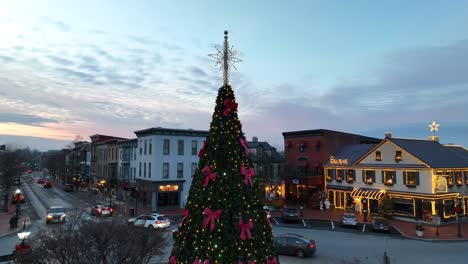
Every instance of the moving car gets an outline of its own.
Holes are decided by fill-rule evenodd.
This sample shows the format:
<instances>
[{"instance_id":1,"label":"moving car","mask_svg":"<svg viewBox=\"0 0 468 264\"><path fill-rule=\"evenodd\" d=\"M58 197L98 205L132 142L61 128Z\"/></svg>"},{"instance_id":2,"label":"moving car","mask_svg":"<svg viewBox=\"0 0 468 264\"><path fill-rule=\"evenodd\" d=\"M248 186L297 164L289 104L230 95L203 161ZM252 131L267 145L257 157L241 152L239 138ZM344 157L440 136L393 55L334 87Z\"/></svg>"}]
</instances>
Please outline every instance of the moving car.
<instances>
[{"instance_id":1,"label":"moving car","mask_svg":"<svg viewBox=\"0 0 468 264\"><path fill-rule=\"evenodd\" d=\"M357 227L358 223L358 221L357 217L355 213L344 213L342 216L341 221L341 225L346 226L348 226Z\"/></svg>"},{"instance_id":2,"label":"moving car","mask_svg":"<svg viewBox=\"0 0 468 264\"><path fill-rule=\"evenodd\" d=\"M45 188L52 188L52 183L48 181L46 181L43 186Z\"/></svg>"},{"instance_id":3,"label":"moving car","mask_svg":"<svg viewBox=\"0 0 468 264\"><path fill-rule=\"evenodd\" d=\"M46 220L46 224L53 223L61 223L65 221L66 217L65 211L63 207L59 206L51 206L47 212Z\"/></svg>"},{"instance_id":4,"label":"moving car","mask_svg":"<svg viewBox=\"0 0 468 264\"><path fill-rule=\"evenodd\" d=\"M95 205L95 206L91 208L91 215L98 216L106 217L108 216L112 216L114 211L114 209L113 208L102 205Z\"/></svg>"},{"instance_id":5,"label":"moving car","mask_svg":"<svg viewBox=\"0 0 468 264\"><path fill-rule=\"evenodd\" d=\"M137 227L146 227L161 228L165 228L170 226L170 220L165 215L154 213L153 213L149 215L141 215L135 218L131 218L127 221L129 225L133 225Z\"/></svg>"},{"instance_id":6,"label":"moving car","mask_svg":"<svg viewBox=\"0 0 468 264\"><path fill-rule=\"evenodd\" d=\"M66 184L63 186L63 190L67 192L73 192L74 188L73 184Z\"/></svg>"},{"instance_id":7,"label":"moving car","mask_svg":"<svg viewBox=\"0 0 468 264\"><path fill-rule=\"evenodd\" d=\"M390 225L386 219L382 217L374 217L372 220L371 231L382 231L389 232L390 230Z\"/></svg>"},{"instance_id":8,"label":"moving car","mask_svg":"<svg viewBox=\"0 0 468 264\"><path fill-rule=\"evenodd\" d=\"M310 240L300 235L296 234L286 234L280 235L275 237L273 243L275 249L278 254L289 255L294 255L301 258L314 255L316 251L316 244L315 240Z\"/></svg>"},{"instance_id":9,"label":"moving car","mask_svg":"<svg viewBox=\"0 0 468 264\"><path fill-rule=\"evenodd\" d=\"M37 183L40 184L44 184L45 183L45 179L41 178L39 178L38 180L37 178Z\"/></svg>"},{"instance_id":10,"label":"moving car","mask_svg":"<svg viewBox=\"0 0 468 264\"><path fill-rule=\"evenodd\" d=\"M295 208L284 208L282 212L282 217L285 222L288 221L299 221L300 219L298 210Z\"/></svg>"}]
</instances>

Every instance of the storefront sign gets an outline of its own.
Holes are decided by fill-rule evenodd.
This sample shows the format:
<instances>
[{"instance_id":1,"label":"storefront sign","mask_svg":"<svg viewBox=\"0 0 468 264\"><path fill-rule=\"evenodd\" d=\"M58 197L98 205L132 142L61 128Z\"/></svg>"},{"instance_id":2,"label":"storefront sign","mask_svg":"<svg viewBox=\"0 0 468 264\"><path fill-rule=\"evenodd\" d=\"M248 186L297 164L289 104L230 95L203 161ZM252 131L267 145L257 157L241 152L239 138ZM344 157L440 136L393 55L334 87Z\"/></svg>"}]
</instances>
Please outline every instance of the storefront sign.
<instances>
[{"instance_id":1,"label":"storefront sign","mask_svg":"<svg viewBox=\"0 0 468 264\"><path fill-rule=\"evenodd\" d=\"M434 192L436 193L447 192L447 181L445 177L441 176L436 176L435 181L434 188Z\"/></svg>"},{"instance_id":2,"label":"storefront sign","mask_svg":"<svg viewBox=\"0 0 468 264\"><path fill-rule=\"evenodd\" d=\"M330 164L348 164L348 160L346 159L335 159L334 156L330 156Z\"/></svg>"}]
</instances>

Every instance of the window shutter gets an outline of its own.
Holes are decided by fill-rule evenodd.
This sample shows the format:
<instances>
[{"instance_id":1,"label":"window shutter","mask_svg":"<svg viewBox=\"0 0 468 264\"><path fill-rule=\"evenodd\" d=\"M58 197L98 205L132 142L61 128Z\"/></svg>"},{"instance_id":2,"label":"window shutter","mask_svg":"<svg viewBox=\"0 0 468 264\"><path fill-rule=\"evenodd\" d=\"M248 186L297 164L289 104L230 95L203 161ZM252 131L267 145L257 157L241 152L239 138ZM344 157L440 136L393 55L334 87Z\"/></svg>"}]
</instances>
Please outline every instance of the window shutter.
<instances>
[{"instance_id":1,"label":"window shutter","mask_svg":"<svg viewBox=\"0 0 468 264\"><path fill-rule=\"evenodd\" d=\"M372 182L375 183L376 183L376 173L377 172L373 171L372 176Z\"/></svg>"},{"instance_id":2,"label":"window shutter","mask_svg":"<svg viewBox=\"0 0 468 264\"><path fill-rule=\"evenodd\" d=\"M384 185L385 181L384 176L384 172L382 169L381 174L381 180L383 181L381 181Z\"/></svg>"},{"instance_id":3,"label":"window shutter","mask_svg":"<svg viewBox=\"0 0 468 264\"><path fill-rule=\"evenodd\" d=\"M397 182L396 171L393 171L392 175L393 173L393 184L396 184Z\"/></svg>"},{"instance_id":4,"label":"window shutter","mask_svg":"<svg viewBox=\"0 0 468 264\"><path fill-rule=\"evenodd\" d=\"M335 178L336 173L336 169L332 169L332 180L335 180L336 176Z\"/></svg>"},{"instance_id":5,"label":"window shutter","mask_svg":"<svg viewBox=\"0 0 468 264\"><path fill-rule=\"evenodd\" d=\"M403 173L403 179L405 186L407 183L407 174L405 170Z\"/></svg>"},{"instance_id":6,"label":"window shutter","mask_svg":"<svg viewBox=\"0 0 468 264\"><path fill-rule=\"evenodd\" d=\"M365 174L364 170L360 171L362 172L362 182L365 182Z\"/></svg>"},{"instance_id":7,"label":"window shutter","mask_svg":"<svg viewBox=\"0 0 468 264\"><path fill-rule=\"evenodd\" d=\"M416 181L416 185L419 185L419 172L417 172L415 173Z\"/></svg>"},{"instance_id":8,"label":"window shutter","mask_svg":"<svg viewBox=\"0 0 468 264\"><path fill-rule=\"evenodd\" d=\"M354 170L352 170L353 181L355 182L356 180L356 171Z\"/></svg>"}]
</instances>

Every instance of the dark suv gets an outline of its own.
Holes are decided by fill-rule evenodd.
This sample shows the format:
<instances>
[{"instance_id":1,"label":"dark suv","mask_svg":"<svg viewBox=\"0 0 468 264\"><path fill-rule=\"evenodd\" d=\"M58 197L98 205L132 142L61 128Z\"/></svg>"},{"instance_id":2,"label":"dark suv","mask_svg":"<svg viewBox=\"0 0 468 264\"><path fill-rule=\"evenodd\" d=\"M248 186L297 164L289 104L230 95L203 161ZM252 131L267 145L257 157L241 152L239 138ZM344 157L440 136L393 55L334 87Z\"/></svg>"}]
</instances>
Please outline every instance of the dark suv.
<instances>
[{"instance_id":1,"label":"dark suv","mask_svg":"<svg viewBox=\"0 0 468 264\"><path fill-rule=\"evenodd\" d=\"M282 212L282 217L285 222L288 221L299 221L300 219L299 213L297 209L295 208L284 208Z\"/></svg>"},{"instance_id":2,"label":"dark suv","mask_svg":"<svg viewBox=\"0 0 468 264\"><path fill-rule=\"evenodd\" d=\"M278 254L291 255L295 255L302 258L308 256L314 256L316 249L316 244L315 240L310 240L300 235L296 234L283 234L285 235L276 236L273 243L276 251Z\"/></svg>"}]
</instances>

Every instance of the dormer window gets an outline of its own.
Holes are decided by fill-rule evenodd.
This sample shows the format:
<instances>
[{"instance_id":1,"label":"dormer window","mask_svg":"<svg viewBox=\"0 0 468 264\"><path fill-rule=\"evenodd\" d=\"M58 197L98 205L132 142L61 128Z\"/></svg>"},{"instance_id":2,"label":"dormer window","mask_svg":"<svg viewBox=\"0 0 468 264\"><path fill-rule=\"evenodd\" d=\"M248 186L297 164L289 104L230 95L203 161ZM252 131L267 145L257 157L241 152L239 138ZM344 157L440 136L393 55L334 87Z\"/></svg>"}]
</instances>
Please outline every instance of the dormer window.
<instances>
[{"instance_id":1,"label":"dormer window","mask_svg":"<svg viewBox=\"0 0 468 264\"><path fill-rule=\"evenodd\" d=\"M396 151L395 156L395 161L397 162L402 161L402 151Z\"/></svg>"},{"instance_id":2,"label":"dormer window","mask_svg":"<svg viewBox=\"0 0 468 264\"><path fill-rule=\"evenodd\" d=\"M375 160L378 161L382 161L382 156L381 151L376 151L375 156Z\"/></svg>"}]
</instances>

